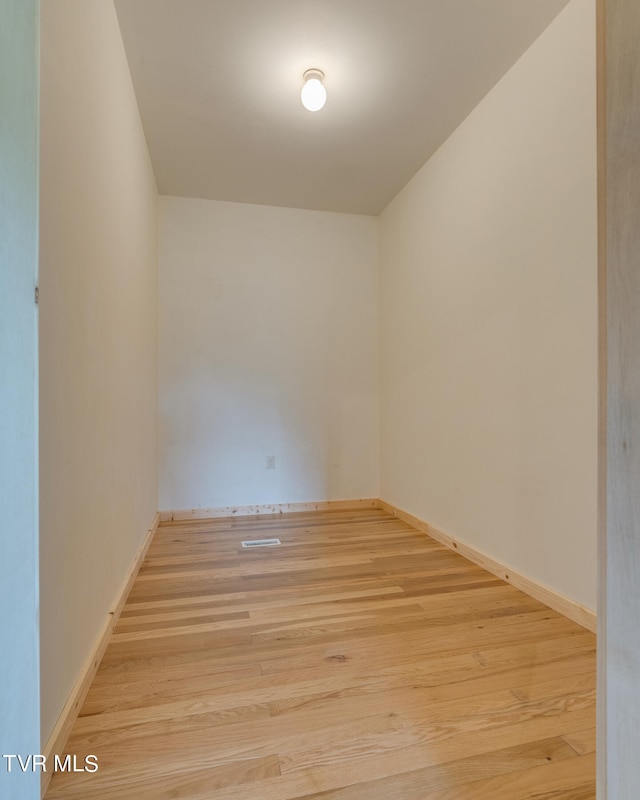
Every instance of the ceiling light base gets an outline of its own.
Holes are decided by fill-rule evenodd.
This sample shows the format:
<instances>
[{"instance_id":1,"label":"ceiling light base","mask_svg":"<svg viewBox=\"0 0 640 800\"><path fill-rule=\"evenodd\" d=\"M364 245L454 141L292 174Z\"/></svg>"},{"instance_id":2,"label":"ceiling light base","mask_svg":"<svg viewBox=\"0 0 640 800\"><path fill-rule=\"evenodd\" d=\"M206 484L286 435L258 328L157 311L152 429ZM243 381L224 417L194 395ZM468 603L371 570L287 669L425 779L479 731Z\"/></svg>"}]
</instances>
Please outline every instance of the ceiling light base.
<instances>
[{"instance_id":1,"label":"ceiling light base","mask_svg":"<svg viewBox=\"0 0 640 800\"><path fill-rule=\"evenodd\" d=\"M325 76L323 71L319 69L315 68L307 69L303 74L303 80L306 82L312 79L315 79L323 82Z\"/></svg>"}]
</instances>

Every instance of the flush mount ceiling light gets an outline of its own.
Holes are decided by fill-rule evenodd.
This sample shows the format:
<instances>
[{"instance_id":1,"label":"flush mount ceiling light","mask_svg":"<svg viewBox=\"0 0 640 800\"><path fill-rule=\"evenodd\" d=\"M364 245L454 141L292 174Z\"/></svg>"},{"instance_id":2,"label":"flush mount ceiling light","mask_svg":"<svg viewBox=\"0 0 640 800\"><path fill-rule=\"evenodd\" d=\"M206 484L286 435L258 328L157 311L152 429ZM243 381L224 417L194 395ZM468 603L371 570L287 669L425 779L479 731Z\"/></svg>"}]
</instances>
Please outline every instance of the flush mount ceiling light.
<instances>
[{"instance_id":1,"label":"flush mount ceiling light","mask_svg":"<svg viewBox=\"0 0 640 800\"><path fill-rule=\"evenodd\" d=\"M301 98L303 106L308 110L313 112L321 110L324 106L326 101L326 90L322 82L324 79L324 74L321 70L313 68L306 71L303 75L305 83L302 89Z\"/></svg>"}]
</instances>

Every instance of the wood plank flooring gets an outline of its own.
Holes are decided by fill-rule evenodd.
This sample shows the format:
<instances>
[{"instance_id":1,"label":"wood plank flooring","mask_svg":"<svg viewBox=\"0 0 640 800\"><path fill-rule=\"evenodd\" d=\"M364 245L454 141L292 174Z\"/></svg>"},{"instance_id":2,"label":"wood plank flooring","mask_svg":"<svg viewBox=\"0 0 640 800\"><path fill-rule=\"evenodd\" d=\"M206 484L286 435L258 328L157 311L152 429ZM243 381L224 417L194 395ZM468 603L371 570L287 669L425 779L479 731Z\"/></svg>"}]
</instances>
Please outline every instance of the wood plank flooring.
<instances>
[{"instance_id":1,"label":"wood plank flooring","mask_svg":"<svg viewBox=\"0 0 640 800\"><path fill-rule=\"evenodd\" d=\"M55 773L45 798L54 800L436 800L595 800L595 636L381 510L367 509L163 524L155 537L67 745L80 764L89 753L98 757L98 773ZM281 538L280 547L242 550L241 539Z\"/></svg>"}]
</instances>

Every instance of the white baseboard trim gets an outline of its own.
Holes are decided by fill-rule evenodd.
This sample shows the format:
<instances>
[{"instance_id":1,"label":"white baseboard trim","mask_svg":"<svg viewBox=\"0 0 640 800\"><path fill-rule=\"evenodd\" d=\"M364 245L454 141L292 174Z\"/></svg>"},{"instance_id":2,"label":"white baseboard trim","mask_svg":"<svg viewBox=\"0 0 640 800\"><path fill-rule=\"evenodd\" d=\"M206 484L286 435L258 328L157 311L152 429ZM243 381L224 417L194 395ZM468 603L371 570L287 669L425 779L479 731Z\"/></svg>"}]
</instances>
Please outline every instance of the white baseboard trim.
<instances>
[{"instance_id":1,"label":"white baseboard trim","mask_svg":"<svg viewBox=\"0 0 640 800\"><path fill-rule=\"evenodd\" d=\"M109 613L85 662L57 722L42 751L47 759L47 763L52 763L55 754L62 754L67 741L89 689L94 679L112 633L119 619L120 614L139 571L160 521L160 516L157 512L136 555L131 570L116 597L113 609ZM41 783L41 797L46 793L51 777L51 772L43 773Z\"/></svg>"},{"instance_id":2,"label":"white baseboard trim","mask_svg":"<svg viewBox=\"0 0 640 800\"><path fill-rule=\"evenodd\" d=\"M378 503L379 508L386 511L428 535L445 546L546 605L590 631L597 633L597 620L596 613L541 583L507 566L428 523L380 499Z\"/></svg>"},{"instance_id":3,"label":"white baseboard trim","mask_svg":"<svg viewBox=\"0 0 640 800\"><path fill-rule=\"evenodd\" d=\"M293 513L320 511L356 510L366 508L378 508L378 499L354 499L350 500L340 500L275 504L221 507L215 508L199 508L160 512L160 522L216 519L225 518Z\"/></svg>"}]
</instances>

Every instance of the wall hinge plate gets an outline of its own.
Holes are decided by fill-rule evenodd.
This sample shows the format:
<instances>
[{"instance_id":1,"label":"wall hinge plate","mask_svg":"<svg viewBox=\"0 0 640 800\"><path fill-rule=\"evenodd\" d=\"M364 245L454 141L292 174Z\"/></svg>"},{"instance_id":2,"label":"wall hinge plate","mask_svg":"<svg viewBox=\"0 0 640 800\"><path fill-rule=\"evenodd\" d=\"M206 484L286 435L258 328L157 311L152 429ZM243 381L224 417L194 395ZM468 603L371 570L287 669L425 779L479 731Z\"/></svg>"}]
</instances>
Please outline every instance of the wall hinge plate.
<instances>
[{"instance_id":1,"label":"wall hinge plate","mask_svg":"<svg viewBox=\"0 0 640 800\"><path fill-rule=\"evenodd\" d=\"M39 305L39 287L37 286L35 287L34 296L35 304L38 305Z\"/></svg>"}]
</instances>

